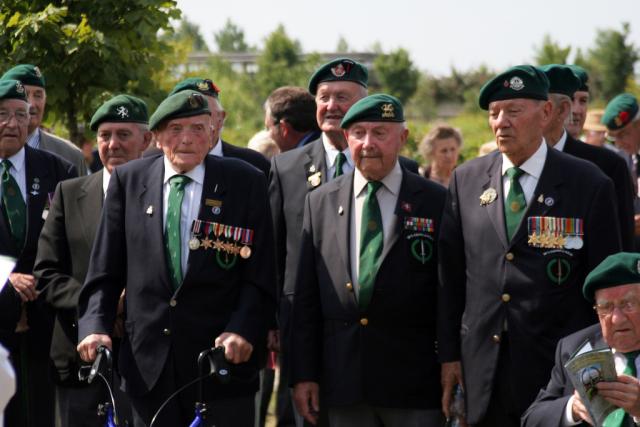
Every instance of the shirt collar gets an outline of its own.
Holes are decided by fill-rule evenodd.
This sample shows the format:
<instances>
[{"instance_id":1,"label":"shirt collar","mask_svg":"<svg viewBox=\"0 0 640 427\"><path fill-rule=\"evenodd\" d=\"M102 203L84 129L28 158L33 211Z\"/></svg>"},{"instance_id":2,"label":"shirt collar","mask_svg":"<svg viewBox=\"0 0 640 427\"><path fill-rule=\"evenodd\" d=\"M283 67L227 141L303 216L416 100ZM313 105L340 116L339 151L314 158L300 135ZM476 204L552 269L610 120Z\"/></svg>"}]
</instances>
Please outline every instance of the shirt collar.
<instances>
[{"instance_id":1,"label":"shirt collar","mask_svg":"<svg viewBox=\"0 0 640 427\"><path fill-rule=\"evenodd\" d=\"M106 197L108 187L111 175L111 174L107 169L106 167L103 167L103 175L102 184L103 192L103 196Z\"/></svg>"},{"instance_id":2,"label":"shirt collar","mask_svg":"<svg viewBox=\"0 0 640 427\"><path fill-rule=\"evenodd\" d=\"M217 142L211 150L210 150L209 154L212 155L219 157L223 157L224 156L222 146L222 141L220 137Z\"/></svg>"},{"instance_id":3,"label":"shirt collar","mask_svg":"<svg viewBox=\"0 0 640 427\"><path fill-rule=\"evenodd\" d=\"M10 161L12 165L12 168L17 172L15 173L20 174L25 164L25 150L24 145L17 153L10 157L6 159ZM1 160L6 160L4 159L0 159Z\"/></svg>"},{"instance_id":4,"label":"shirt collar","mask_svg":"<svg viewBox=\"0 0 640 427\"><path fill-rule=\"evenodd\" d=\"M322 135L322 141L326 155L327 161L327 169L331 168L334 164L337 156L340 152L344 153L348 164L352 167L354 167L354 163L351 157L351 153L348 147L341 151L334 147L328 140L328 139L324 133Z\"/></svg>"},{"instance_id":5,"label":"shirt collar","mask_svg":"<svg viewBox=\"0 0 640 427\"><path fill-rule=\"evenodd\" d=\"M559 151L564 151L564 149L566 142L567 138L567 134L566 130L563 130L563 133L561 137L557 143L553 146L553 148Z\"/></svg>"},{"instance_id":6,"label":"shirt collar","mask_svg":"<svg viewBox=\"0 0 640 427\"><path fill-rule=\"evenodd\" d=\"M386 189L395 196L397 197L399 193L402 181L402 170L397 159L394 167L381 181ZM357 197L364 191L368 181L356 167L354 175L354 195Z\"/></svg>"},{"instance_id":7,"label":"shirt collar","mask_svg":"<svg viewBox=\"0 0 640 427\"><path fill-rule=\"evenodd\" d=\"M175 175L182 175L187 176L196 182L202 185L204 181L204 177L205 171L204 161L191 170L183 174L176 172L173 168L169 160L165 157L163 157L164 165L164 177L163 184L166 184L169 180L169 179Z\"/></svg>"},{"instance_id":8,"label":"shirt collar","mask_svg":"<svg viewBox=\"0 0 640 427\"><path fill-rule=\"evenodd\" d=\"M37 127L31 134L27 136L27 143L30 147L35 148L39 148L40 137L41 131L39 127Z\"/></svg>"},{"instance_id":9,"label":"shirt collar","mask_svg":"<svg viewBox=\"0 0 640 427\"><path fill-rule=\"evenodd\" d=\"M544 165L548 149L544 137L537 151L522 164L518 167L522 170L537 179L540 178ZM514 166L507 156L503 152L502 157L502 176L505 176L506 170Z\"/></svg>"}]
</instances>

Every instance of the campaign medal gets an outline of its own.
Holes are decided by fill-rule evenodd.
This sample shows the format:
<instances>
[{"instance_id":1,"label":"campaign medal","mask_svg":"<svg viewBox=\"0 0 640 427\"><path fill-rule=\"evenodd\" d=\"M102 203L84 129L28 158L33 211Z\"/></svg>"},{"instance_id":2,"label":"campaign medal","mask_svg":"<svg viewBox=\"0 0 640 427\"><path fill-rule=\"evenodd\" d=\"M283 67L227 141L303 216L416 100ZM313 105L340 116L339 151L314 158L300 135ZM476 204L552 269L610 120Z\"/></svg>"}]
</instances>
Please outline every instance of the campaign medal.
<instances>
[{"instance_id":1,"label":"campaign medal","mask_svg":"<svg viewBox=\"0 0 640 427\"><path fill-rule=\"evenodd\" d=\"M192 227L191 236L188 242L188 246L190 250L197 250L200 246L200 242L196 235L200 233L200 230L202 223L200 220L195 220L193 223Z\"/></svg>"},{"instance_id":2,"label":"campaign medal","mask_svg":"<svg viewBox=\"0 0 640 427\"><path fill-rule=\"evenodd\" d=\"M233 231L233 227L228 225L220 225L222 230L221 230L226 240L223 242L218 239L214 244L215 249L217 246L216 259L219 266L224 269L227 270L231 269L235 264L237 260L237 254L234 250L236 246L231 243L228 243L228 241L232 236Z\"/></svg>"},{"instance_id":3,"label":"campaign medal","mask_svg":"<svg viewBox=\"0 0 640 427\"><path fill-rule=\"evenodd\" d=\"M552 249L581 249L583 246L582 234L583 236L583 220L579 218L541 217L530 217L527 219L528 229L528 244L533 247ZM546 198L544 204L548 203Z\"/></svg>"},{"instance_id":4,"label":"campaign medal","mask_svg":"<svg viewBox=\"0 0 640 427\"><path fill-rule=\"evenodd\" d=\"M241 244L243 245L239 252L241 257L244 259L248 259L251 255L252 251L250 247L253 241L253 230L249 229L241 229Z\"/></svg>"},{"instance_id":5,"label":"campaign medal","mask_svg":"<svg viewBox=\"0 0 640 427\"><path fill-rule=\"evenodd\" d=\"M492 203L496 200L497 196L497 194L496 190L492 188L489 188L483 192L480 197L479 196L481 206L485 206Z\"/></svg>"}]
</instances>

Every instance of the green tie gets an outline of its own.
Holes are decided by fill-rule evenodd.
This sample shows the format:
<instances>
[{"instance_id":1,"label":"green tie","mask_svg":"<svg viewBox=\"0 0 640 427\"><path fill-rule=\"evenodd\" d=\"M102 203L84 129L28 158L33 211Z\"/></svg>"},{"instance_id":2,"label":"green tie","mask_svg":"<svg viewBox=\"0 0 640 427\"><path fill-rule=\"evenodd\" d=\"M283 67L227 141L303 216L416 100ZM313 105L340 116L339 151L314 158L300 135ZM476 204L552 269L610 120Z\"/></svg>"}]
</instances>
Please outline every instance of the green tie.
<instances>
[{"instance_id":1,"label":"green tie","mask_svg":"<svg viewBox=\"0 0 640 427\"><path fill-rule=\"evenodd\" d=\"M367 185L367 195L362 209L359 264L359 278L358 276L359 289L358 298L359 306L362 310L366 309L371 299L376 276L378 268L378 262L382 252L384 240L382 218L376 194L382 183L377 181L370 181Z\"/></svg>"},{"instance_id":2,"label":"green tie","mask_svg":"<svg viewBox=\"0 0 640 427\"><path fill-rule=\"evenodd\" d=\"M173 285L176 290L179 287L182 281L181 254L181 207L184 195L184 187L192 180L188 177L183 175L175 175L169 179L170 189L168 200L165 235L165 245L169 261L169 271L171 275Z\"/></svg>"},{"instance_id":3,"label":"green tie","mask_svg":"<svg viewBox=\"0 0 640 427\"><path fill-rule=\"evenodd\" d=\"M628 416L623 409L619 408L609 414L606 418L603 424L603 427L620 427L627 424L626 419ZM637 373L636 369L635 360L640 353L639 351L633 351L635 352L623 353L627 359L627 363L623 372L623 374L635 377Z\"/></svg>"},{"instance_id":4,"label":"green tie","mask_svg":"<svg viewBox=\"0 0 640 427\"><path fill-rule=\"evenodd\" d=\"M335 163L335 169L334 173L333 178L336 178L344 174L343 169L344 163L346 162L346 158L345 153L341 152L336 156Z\"/></svg>"},{"instance_id":5,"label":"green tie","mask_svg":"<svg viewBox=\"0 0 640 427\"><path fill-rule=\"evenodd\" d=\"M526 205L526 201L523 190L519 182L519 177L523 175L525 172L517 167L512 167L506 170L506 174L510 182L510 189L505 201L505 210L506 228L509 241L511 240L517 229L525 210Z\"/></svg>"},{"instance_id":6,"label":"green tie","mask_svg":"<svg viewBox=\"0 0 640 427\"><path fill-rule=\"evenodd\" d=\"M6 159L2 161L3 170L2 175L2 204L5 215L8 220L12 236L17 247L21 249L24 244L26 220L26 206L18 185L16 181L9 171L12 166L10 161Z\"/></svg>"}]
</instances>

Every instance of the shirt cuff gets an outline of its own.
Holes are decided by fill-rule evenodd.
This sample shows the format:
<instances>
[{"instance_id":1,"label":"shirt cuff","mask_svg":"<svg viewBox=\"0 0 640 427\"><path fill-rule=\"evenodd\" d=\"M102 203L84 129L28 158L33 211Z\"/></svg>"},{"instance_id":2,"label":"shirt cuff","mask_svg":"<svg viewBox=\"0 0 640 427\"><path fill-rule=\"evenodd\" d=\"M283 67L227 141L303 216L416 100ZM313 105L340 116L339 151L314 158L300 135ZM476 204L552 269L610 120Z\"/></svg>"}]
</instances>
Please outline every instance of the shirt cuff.
<instances>
[{"instance_id":1,"label":"shirt cuff","mask_svg":"<svg viewBox=\"0 0 640 427\"><path fill-rule=\"evenodd\" d=\"M574 398L573 394L569 399L565 407L564 415L562 425L565 426L572 426L577 425L582 421L576 421L573 419L572 408Z\"/></svg>"}]
</instances>

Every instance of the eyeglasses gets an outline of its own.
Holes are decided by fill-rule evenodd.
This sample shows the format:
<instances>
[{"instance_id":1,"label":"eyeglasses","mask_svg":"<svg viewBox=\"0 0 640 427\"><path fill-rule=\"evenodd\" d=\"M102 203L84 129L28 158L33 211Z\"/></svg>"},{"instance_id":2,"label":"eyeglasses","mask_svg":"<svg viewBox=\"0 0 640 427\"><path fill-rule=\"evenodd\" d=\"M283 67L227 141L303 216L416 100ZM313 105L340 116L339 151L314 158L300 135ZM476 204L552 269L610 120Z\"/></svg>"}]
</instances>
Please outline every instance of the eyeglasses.
<instances>
[{"instance_id":1,"label":"eyeglasses","mask_svg":"<svg viewBox=\"0 0 640 427\"><path fill-rule=\"evenodd\" d=\"M640 301L636 299L630 299L626 300L622 300L620 303L616 304L610 302L599 304L592 306L600 318L606 318L612 315L615 308L620 309L623 313L628 314L632 314L637 312L640 308Z\"/></svg>"},{"instance_id":2,"label":"eyeglasses","mask_svg":"<svg viewBox=\"0 0 640 427\"><path fill-rule=\"evenodd\" d=\"M16 118L16 121L20 124L24 124L28 123L29 119L29 113L25 110L18 110L14 111L4 110L0 110L0 124L5 124L9 122L12 116Z\"/></svg>"}]
</instances>

